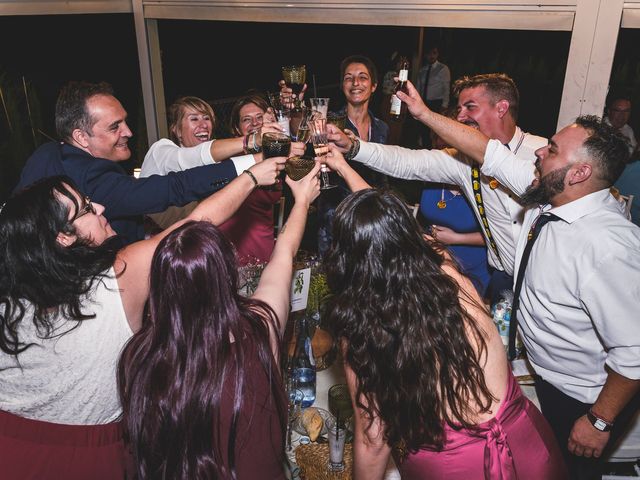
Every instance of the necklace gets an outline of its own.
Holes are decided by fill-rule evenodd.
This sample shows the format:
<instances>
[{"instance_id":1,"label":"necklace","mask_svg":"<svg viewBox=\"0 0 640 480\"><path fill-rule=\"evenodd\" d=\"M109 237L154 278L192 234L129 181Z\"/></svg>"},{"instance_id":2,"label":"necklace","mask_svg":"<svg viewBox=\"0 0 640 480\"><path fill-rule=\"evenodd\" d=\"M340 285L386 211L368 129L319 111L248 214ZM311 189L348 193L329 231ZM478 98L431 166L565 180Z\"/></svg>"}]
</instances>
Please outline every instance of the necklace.
<instances>
[{"instance_id":1,"label":"necklace","mask_svg":"<svg viewBox=\"0 0 640 480\"><path fill-rule=\"evenodd\" d=\"M443 187L441 191L441 196L440 200L436 203L437 208L441 209L445 209L447 206L447 202L452 200L461 194L459 193L461 192L449 192L453 195L451 197L445 200L445 188Z\"/></svg>"}]
</instances>

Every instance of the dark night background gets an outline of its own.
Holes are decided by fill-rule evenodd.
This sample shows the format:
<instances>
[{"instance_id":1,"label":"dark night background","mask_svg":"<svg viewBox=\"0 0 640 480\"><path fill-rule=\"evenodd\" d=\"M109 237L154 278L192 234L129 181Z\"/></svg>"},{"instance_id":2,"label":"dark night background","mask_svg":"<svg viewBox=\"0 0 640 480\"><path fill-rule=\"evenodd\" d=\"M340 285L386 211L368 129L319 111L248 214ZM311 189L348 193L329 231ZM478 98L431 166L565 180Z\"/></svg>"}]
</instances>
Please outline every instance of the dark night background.
<instances>
[{"instance_id":1,"label":"dark night background","mask_svg":"<svg viewBox=\"0 0 640 480\"><path fill-rule=\"evenodd\" d=\"M131 145L134 152L129 168L141 162L147 147L133 14L112 14L108 15L12 16L0 17L0 85L3 102L0 106L0 202L15 184L23 163L36 146L55 136L53 114L57 91L68 80L109 81L129 114L129 124L134 133ZM389 67L390 55L397 50L411 56L417 49L419 29L414 27L398 27L161 20L159 26L166 102L170 103L179 95L195 95L215 103L243 94L248 89L275 90L282 64L306 63L310 86L313 74L319 92L332 98L330 108L335 109L342 103L338 85L340 60L349 54L366 54L377 64L380 79ZM551 32L426 28L425 44L437 43L441 50L441 61L450 67L453 79L466 74L501 71L513 77L521 92L521 110L519 122L523 129L547 137L555 132L571 32ZM639 30L622 30L618 43L611 84L612 88L627 90L638 101L640 75ZM631 124L638 130L637 113ZM30 101L26 104L23 81Z\"/></svg>"}]
</instances>

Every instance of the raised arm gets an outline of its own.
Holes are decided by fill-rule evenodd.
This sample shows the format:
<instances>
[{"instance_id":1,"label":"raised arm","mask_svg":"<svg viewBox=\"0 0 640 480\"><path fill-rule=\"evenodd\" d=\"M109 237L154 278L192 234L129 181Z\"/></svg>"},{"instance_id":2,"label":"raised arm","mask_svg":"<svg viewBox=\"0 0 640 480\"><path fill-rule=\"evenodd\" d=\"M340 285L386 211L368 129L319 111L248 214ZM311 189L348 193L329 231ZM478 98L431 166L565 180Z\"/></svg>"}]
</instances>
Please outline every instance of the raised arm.
<instances>
[{"instance_id":1,"label":"raised arm","mask_svg":"<svg viewBox=\"0 0 640 480\"><path fill-rule=\"evenodd\" d=\"M299 247L306 224L309 206L320 193L318 173L321 165L317 163L313 170L302 179L296 182L287 177L286 181L292 191L295 202L286 223L282 228L279 234L270 260L262 273L258 286L253 297L264 301L274 309L279 321L279 332L271 336L273 352L276 352L277 343L282 336L285 328L290 308L290 293L293 270L293 259Z\"/></svg>"},{"instance_id":2,"label":"raised arm","mask_svg":"<svg viewBox=\"0 0 640 480\"><path fill-rule=\"evenodd\" d=\"M343 155L338 148L333 144L328 144L329 151L326 157L323 157L323 161L334 171L340 175L345 181L352 192L372 187L346 162L346 161Z\"/></svg>"},{"instance_id":3,"label":"raised arm","mask_svg":"<svg viewBox=\"0 0 640 480\"><path fill-rule=\"evenodd\" d=\"M417 120L425 124L439 136L448 144L466 154L479 163L483 163L485 152L489 138L479 131L447 117L439 114L432 111L426 106L418 92L409 80L407 83L408 94L401 91L397 92L398 97L407 104L409 112Z\"/></svg>"},{"instance_id":4,"label":"raised arm","mask_svg":"<svg viewBox=\"0 0 640 480\"><path fill-rule=\"evenodd\" d=\"M149 239L131 244L120 251L115 265L125 313L132 329L136 331L140 328L144 306L148 297L149 283L149 275L152 257L157 246L161 239L173 230L187 221L194 220L204 220L219 225L228 219L237 209L251 192L259 185L269 185L274 183L278 174L284 167L286 157L276 157L255 165L249 169L251 175L245 173L237 177L225 187L208 197L199 204L187 218L176 223Z\"/></svg>"}]
</instances>

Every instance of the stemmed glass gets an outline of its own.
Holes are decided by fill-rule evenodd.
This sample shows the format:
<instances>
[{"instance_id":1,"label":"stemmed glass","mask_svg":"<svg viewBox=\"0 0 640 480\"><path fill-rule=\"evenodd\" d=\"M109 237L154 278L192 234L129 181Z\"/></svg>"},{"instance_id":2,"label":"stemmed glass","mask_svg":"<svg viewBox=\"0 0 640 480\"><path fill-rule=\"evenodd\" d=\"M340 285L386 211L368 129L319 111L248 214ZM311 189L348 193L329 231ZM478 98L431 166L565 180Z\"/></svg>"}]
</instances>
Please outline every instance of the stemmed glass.
<instances>
[{"instance_id":1,"label":"stemmed glass","mask_svg":"<svg viewBox=\"0 0 640 480\"><path fill-rule=\"evenodd\" d=\"M278 132L267 132L262 135L262 151L264 159L281 156L289 156L291 148L291 138L286 134ZM273 190L277 191L281 190L281 186L277 179L274 185L263 187L268 190Z\"/></svg>"},{"instance_id":2,"label":"stemmed glass","mask_svg":"<svg viewBox=\"0 0 640 480\"><path fill-rule=\"evenodd\" d=\"M308 112L305 108L297 111L292 111L291 124L290 132L292 141L306 143L310 140L310 132ZM287 175L294 180L299 180L308 174L315 167L315 162L313 159L297 156L295 156L288 159L285 165L285 170Z\"/></svg>"},{"instance_id":3,"label":"stemmed glass","mask_svg":"<svg viewBox=\"0 0 640 480\"><path fill-rule=\"evenodd\" d=\"M288 397L288 419L287 432L286 447L289 452L292 448L292 435L293 425L297 418L301 413L302 407L302 403L304 396L303 392L300 390L295 388L295 382L290 380L287 391Z\"/></svg>"},{"instance_id":4,"label":"stemmed glass","mask_svg":"<svg viewBox=\"0 0 640 480\"><path fill-rule=\"evenodd\" d=\"M299 96L304 86L306 79L306 65L291 65L282 67L282 75L286 85L288 87L292 89L296 109L300 106Z\"/></svg>"},{"instance_id":5,"label":"stemmed glass","mask_svg":"<svg viewBox=\"0 0 640 480\"><path fill-rule=\"evenodd\" d=\"M327 127L326 129L327 122L326 118L316 114L311 117L308 122L310 126L311 138L314 148L316 156L321 157L321 158L327 156L328 150ZM321 163L321 190L325 190L337 187L337 185L330 183L329 176L329 170L325 163Z\"/></svg>"}]
</instances>

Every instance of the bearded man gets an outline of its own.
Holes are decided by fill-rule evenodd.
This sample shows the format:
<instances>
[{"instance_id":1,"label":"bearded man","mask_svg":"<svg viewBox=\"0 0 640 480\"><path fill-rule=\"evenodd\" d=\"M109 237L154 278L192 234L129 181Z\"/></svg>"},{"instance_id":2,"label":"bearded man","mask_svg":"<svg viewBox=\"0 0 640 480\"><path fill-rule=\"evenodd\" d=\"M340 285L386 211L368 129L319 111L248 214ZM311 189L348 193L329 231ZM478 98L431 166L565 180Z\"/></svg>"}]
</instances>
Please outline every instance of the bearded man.
<instances>
[{"instance_id":1,"label":"bearded man","mask_svg":"<svg viewBox=\"0 0 640 480\"><path fill-rule=\"evenodd\" d=\"M529 360L536 373L536 390L543 412L553 429L574 479L601 479L602 457L629 426L629 419L637 410L640 403L640 323L637 311L640 306L640 228L625 218L610 189L624 168L629 156L627 145L622 136L598 117L584 115L554 135L547 145L536 151L536 178L532 181L523 173L515 156L506 147L475 130L430 111L410 84L408 95L398 93L414 117L427 124L446 141L482 164L482 172L495 178L520 196L521 202L529 204L516 250L516 295L511 328L520 325Z\"/></svg>"}]
</instances>

